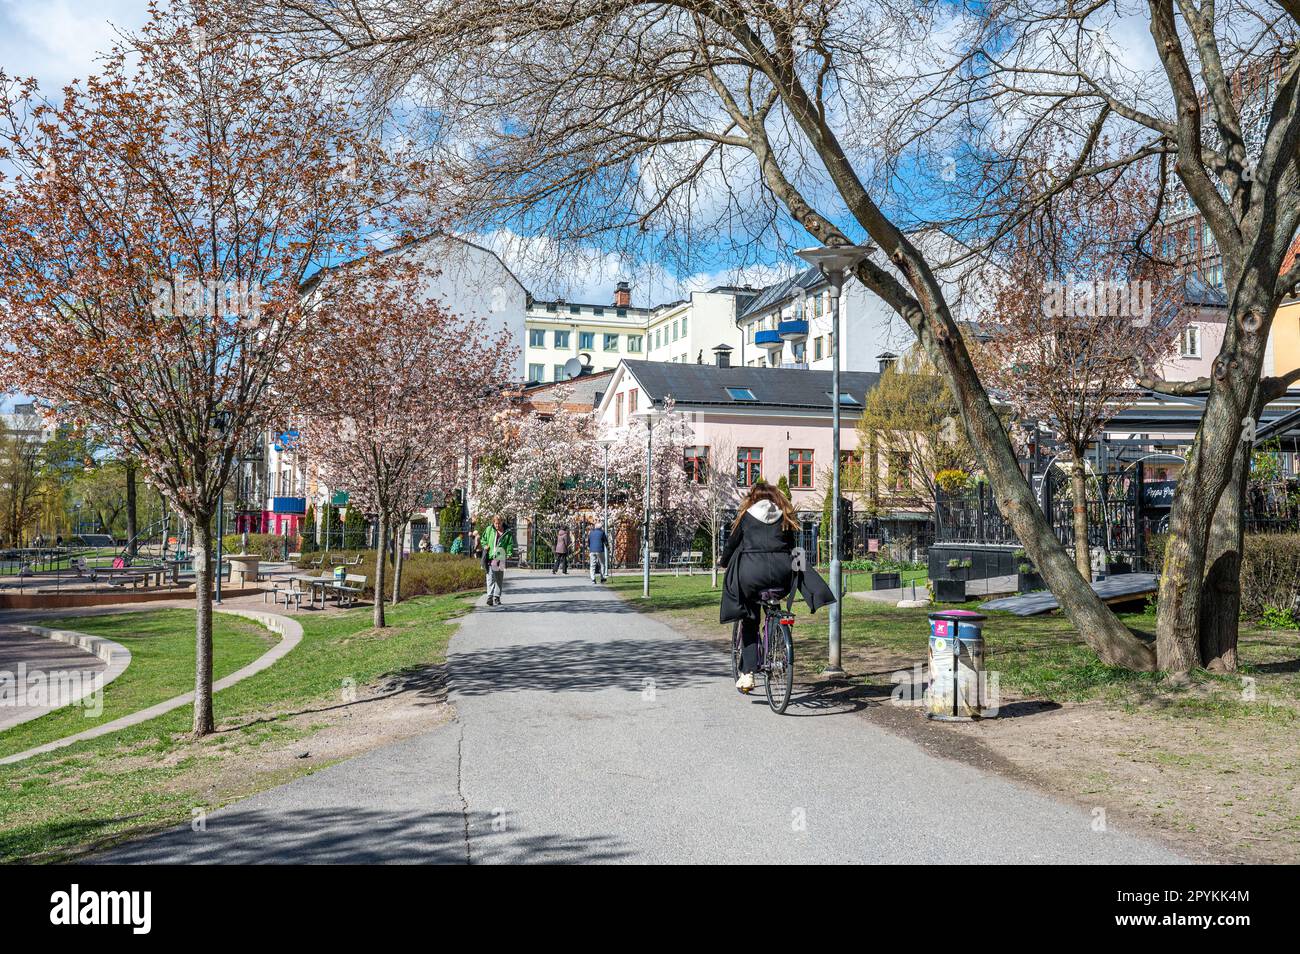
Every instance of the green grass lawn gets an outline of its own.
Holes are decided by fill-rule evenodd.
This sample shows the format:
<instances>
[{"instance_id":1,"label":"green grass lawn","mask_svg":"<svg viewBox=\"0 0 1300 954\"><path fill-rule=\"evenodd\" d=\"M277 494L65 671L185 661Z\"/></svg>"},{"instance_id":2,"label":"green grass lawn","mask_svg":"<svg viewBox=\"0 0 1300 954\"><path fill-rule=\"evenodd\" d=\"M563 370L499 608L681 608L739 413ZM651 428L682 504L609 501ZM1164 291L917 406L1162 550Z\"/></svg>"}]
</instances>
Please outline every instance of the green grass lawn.
<instances>
[{"instance_id":1,"label":"green grass lawn","mask_svg":"<svg viewBox=\"0 0 1300 954\"><path fill-rule=\"evenodd\" d=\"M79 705L68 706L0 733L0 758L92 728L192 690L195 671L194 646L195 613L191 610L171 609L152 612L42 621L44 625L100 636L119 642L132 652L132 662L124 672L104 689L102 712L95 716ZM214 679L222 678L261 656L278 638L251 621L219 613L214 615Z\"/></svg>"},{"instance_id":2,"label":"green grass lawn","mask_svg":"<svg viewBox=\"0 0 1300 954\"><path fill-rule=\"evenodd\" d=\"M993 612L984 625L988 669L998 672L1002 687L1026 697L1064 701L1101 700L1126 706L1149 705L1171 715L1226 718L1249 717L1293 723L1300 714L1300 643L1295 632L1268 631L1243 623L1239 647L1243 671L1237 675L1197 673L1190 686L1169 686L1159 673L1141 673L1101 664L1061 613L1025 618ZM888 685L890 672L926 658L929 609L904 609L849 597L843 612L842 651L846 667L862 681ZM680 618L695 627L714 630L720 639L729 638L729 628L717 623L720 590L711 589L707 578L652 578L650 600L640 598L640 580L612 578L609 585L636 604ZM827 611L810 616L805 605L796 601L796 663L801 676L814 677L827 663ZM1154 638L1154 616L1131 612L1120 617L1135 632ZM1242 696L1242 675L1256 679L1256 700L1247 702ZM963 606L978 610L976 601Z\"/></svg>"},{"instance_id":3,"label":"green grass lawn","mask_svg":"<svg viewBox=\"0 0 1300 954\"><path fill-rule=\"evenodd\" d=\"M245 756L260 746L293 740L308 730L287 721L302 710L343 702L346 687L369 685L388 675L442 663L455 625L452 620L469 610L477 593L415 598L389 610L390 627L379 633L371 629L369 606L338 613L298 615L304 630L303 642L274 666L213 696L219 732L198 742L187 737L193 710L187 705L151 721L9 766L0 766L0 861L58 859L79 847L128 832L143 831L189 820L192 808L214 808L206 779L224 760ZM173 638L192 647L193 611L168 611ZM311 769L305 768L274 778L250 780L250 790L288 780ZM123 679L106 688L106 702Z\"/></svg>"}]
</instances>

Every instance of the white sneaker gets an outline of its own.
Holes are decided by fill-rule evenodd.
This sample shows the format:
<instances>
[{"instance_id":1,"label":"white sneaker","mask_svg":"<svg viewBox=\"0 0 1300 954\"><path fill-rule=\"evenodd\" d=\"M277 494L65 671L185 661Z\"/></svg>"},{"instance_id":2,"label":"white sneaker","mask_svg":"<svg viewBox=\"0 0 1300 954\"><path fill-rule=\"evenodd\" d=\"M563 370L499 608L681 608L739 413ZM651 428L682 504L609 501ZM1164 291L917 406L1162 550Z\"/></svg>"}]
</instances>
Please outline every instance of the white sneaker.
<instances>
[{"instance_id":1,"label":"white sneaker","mask_svg":"<svg viewBox=\"0 0 1300 954\"><path fill-rule=\"evenodd\" d=\"M754 687L754 677L752 673L744 673L736 680L736 689L742 692L750 692Z\"/></svg>"}]
</instances>

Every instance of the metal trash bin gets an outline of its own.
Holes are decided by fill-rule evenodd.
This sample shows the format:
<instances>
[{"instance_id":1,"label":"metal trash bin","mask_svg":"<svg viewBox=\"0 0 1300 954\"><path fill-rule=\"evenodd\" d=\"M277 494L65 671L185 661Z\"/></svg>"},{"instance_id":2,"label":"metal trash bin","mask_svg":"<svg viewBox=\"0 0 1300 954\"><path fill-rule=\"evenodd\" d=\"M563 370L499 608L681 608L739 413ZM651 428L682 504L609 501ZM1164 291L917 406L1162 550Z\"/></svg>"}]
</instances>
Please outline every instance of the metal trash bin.
<instances>
[{"instance_id":1,"label":"metal trash bin","mask_svg":"<svg viewBox=\"0 0 1300 954\"><path fill-rule=\"evenodd\" d=\"M983 697L984 643L981 624L985 616L966 609L929 613L931 628L928 657L930 680L924 696L926 718L943 721L969 721L984 717L987 703Z\"/></svg>"}]
</instances>

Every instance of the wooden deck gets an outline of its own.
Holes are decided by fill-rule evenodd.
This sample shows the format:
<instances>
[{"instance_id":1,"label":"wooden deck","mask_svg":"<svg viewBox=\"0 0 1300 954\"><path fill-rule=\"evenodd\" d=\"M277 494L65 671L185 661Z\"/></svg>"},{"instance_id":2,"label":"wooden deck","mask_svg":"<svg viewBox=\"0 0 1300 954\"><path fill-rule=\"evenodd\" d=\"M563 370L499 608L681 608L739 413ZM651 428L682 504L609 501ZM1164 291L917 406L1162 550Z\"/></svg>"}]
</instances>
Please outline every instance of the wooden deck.
<instances>
[{"instance_id":1,"label":"wooden deck","mask_svg":"<svg viewBox=\"0 0 1300 954\"><path fill-rule=\"evenodd\" d=\"M1108 604L1127 602L1155 593L1158 589L1158 578L1152 573L1129 573L1116 575L1092 584L1093 590ZM1037 615L1059 609L1059 603L1050 591L1044 590L1027 594L997 599L982 604L981 609L1009 612L1019 616Z\"/></svg>"}]
</instances>

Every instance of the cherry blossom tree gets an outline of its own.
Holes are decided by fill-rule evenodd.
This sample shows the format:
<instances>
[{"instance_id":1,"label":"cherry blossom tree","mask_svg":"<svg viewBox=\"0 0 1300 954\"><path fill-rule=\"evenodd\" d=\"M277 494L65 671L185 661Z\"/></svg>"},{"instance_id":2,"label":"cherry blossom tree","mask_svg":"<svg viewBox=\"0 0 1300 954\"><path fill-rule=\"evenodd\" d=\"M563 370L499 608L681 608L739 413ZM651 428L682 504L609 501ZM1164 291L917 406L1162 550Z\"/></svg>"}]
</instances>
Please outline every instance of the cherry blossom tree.
<instances>
[{"instance_id":1,"label":"cherry blossom tree","mask_svg":"<svg viewBox=\"0 0 1300 954\"><path fill-rule=\"evenodd\" d=\"M553 403L543 403L526 412L517 407L494 422L499 438L480 460L479 508L490 514L513 514L541 519L552 519L599 506L602 484L602 452L595 442L595 414L573 410L568 401L572 388L558 387L553 390Z\"/></svg>"},{"instance_id":2,"label":"cherry blossom tree","mask_svg":"<svg viewBox=\"0 0 1300 954\"><path fill-rule=\"evenodd\" d=\"M646 426L636 420L618 432L609 453L611 522L619 529L643 524L646 511L646 464L648 439L651 446L650 508L652 522L669 517L677 527L697 528L705 522L707 515L706 495L702 486L691 479L685 469L685 450L696 441L689 415L675 410L669 399L661 409L663 416L654 424L652 434L648 435Z\"/></svg>"},{"instance_id":3,"label":"cherry blossom tree","mask_svg":"<svg viewBox=\"0 0 1300 954\"><path fill-rule=\"evenodd\" d=\"M304 334L298 285L316 267L356 257L372 227L401 232L407 187L419 181L419 167L385 153L327 81L287 66L274 41L213 33L180 2L153 8L142 32L114 43L99 74L66 87L58 100L45 99L34 80L0 76L0 338L0 383L40 398L53 413L82 420L132 460L193 528L196 577L196 678L193 729L197 736L213 731L210 555L213 517L239 448L285 412L279 377Z\"/></svg>"},{"instance_id":4,"label":"cherry blossom tree","mask_svg":"<svg viewBox=\"0 0 1300 954\"><path fill-rule=\"evenodd\" d=\"M455 485L460 447L503 396L517 352L506 331L490 336L483 321L453 316L427 295L422 275L415 266L384 259L360 262L323 279L328 301L311 313L320 331L304 344L296 368L296 398L304 416L302 448L328 486L347 489L357 503L377 516L378 535L373 626L385 627L385 581L389 533L404 527L431 492L450 490ZM401 550L398 546L394 578L400 583Z\"/></svg>"}]
</instances>

